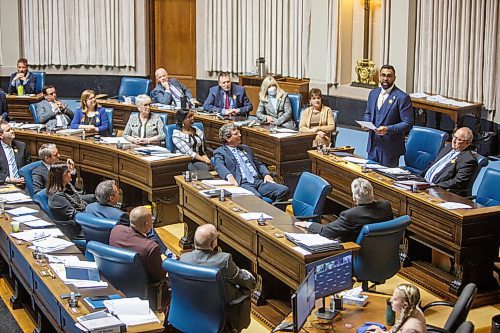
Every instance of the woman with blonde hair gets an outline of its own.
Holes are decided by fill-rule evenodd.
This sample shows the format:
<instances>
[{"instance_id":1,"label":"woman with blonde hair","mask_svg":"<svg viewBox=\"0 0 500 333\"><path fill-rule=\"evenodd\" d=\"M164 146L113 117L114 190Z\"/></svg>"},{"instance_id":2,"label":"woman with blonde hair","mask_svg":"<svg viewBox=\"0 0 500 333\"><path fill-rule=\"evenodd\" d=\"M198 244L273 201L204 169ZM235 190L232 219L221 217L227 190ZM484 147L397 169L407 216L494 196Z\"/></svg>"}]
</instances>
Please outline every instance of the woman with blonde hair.
<instances>
[{"instance_id":1,"label":"woman with blonde hair","mask_svg":"<svg viewBox=\"0 0 500 333\"><path fill-rule=\"evenodd\" d=\"M81 96L81 107L76 110L71 125L71 129L83 129L86 131L94 132L97 134L106 135L110 134L108 128L108 117L104 107L99 107L93 90L84 90Z\"/></svg>"},{"instance_id":2,"label":"woman with blonde hair","mask_svg":"<svg viewBox=\"0 0 500 333\"><path fill-rule=\"evenodd\" d=\"M331 108L322 104L322 93L320 89L316 88L312 88L309 93L309 98L311 106L303 111L301 117L299 127L299 132L317 133L316 137L313 143L313 147L320 145L331 145L331 135L335 130L336 126Z\"/></svg>"},{"instance_id":3,"label":"woman with blonde hair","mask_svg":"<svg viewBox=\"0 0 500 333\"><path fill-rule=\"evenodd\" d=\"M256 115L258 119L264 122L273 123L280 127L284 127L290 129L296 129L295 123L292 118L292 110L290 100L287 93L282 89L279 86L276 80L273 77L269 76L262 81L259 97L260 102L256 112Z\"/></svg>"},{"instance_id":4,"label":"woman with blonde hair","mask_svg":"<svg viewBox=\"0 0 500 333\"><path fill-rule=\"evenodd\" d=\"M404 283L397 286L391 298L391 305L393 310L399 315L393 327L387 332L394 333L400 332L403 333L426 333L427 331L425 319L423 312L418 306L420 302L420 293L418 288L411 284ZM367 332L386 333L379 327L375 325L368 327Z\"/></svg>"}]
</instances>

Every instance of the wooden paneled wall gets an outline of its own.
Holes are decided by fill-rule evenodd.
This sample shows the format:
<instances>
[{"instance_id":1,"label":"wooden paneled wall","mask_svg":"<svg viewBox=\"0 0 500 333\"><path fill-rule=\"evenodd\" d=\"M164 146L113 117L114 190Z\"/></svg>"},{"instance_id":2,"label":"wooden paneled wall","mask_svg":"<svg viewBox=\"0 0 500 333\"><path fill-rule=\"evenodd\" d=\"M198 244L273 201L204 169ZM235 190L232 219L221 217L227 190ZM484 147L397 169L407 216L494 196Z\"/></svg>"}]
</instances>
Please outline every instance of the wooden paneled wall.
<instances>
[{"instance_id":1,"label":"wooden paneled wall","mask_svg":"<svg viewBox=\"0 0 500 333\"><path fill-rule=\"evenodd\" d=\"M154 76L154 72L157 68L162 67L166 68L170 77L174 77L178 79L189 88L193 95L196 96L196 0L150 0L149 4L150 22L149 20L150 42L150 58L152 80L155 81Z\"/></svg>"}]
</instances>

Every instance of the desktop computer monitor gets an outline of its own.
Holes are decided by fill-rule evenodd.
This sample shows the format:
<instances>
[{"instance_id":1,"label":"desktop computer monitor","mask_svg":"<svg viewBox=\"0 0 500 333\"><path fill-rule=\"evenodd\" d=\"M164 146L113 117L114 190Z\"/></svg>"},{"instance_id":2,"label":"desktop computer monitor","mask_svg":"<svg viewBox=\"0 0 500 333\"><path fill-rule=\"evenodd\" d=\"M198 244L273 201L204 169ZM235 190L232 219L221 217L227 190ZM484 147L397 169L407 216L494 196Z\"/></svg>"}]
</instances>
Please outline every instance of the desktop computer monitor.
<instances>
[{"instance_id":1,"label":"desktop computer monitor","mask_svg":"<svg viewBox=\"0 0 500 333\"><path fill-rule=\"evenodd\" d=\"M298 333L301 329L304 324L315 306L315 283L314 272L310 271L304 280L296 291L292 296L293 326L293 332Z\"/></svg>"},{"instance_id":2,"label":"desktop computer monitor","mask_svg":"<svg viewBox=\"0 0 500 333\"><path fill-rule=\"evenodd\" d=\"M315 280L315 295L316 299L323 298L323 308L319 310L317 314L319 318L332 319L335 315L335 313L329 313L325 308L325 297L332 295L347 289L351 289L353 284L352 277L352 251L349 251L331 256L311 263L306 266L307 272L314 272ZM322 313L327 313L323 317Z\"/></svg>"}]
</instances>

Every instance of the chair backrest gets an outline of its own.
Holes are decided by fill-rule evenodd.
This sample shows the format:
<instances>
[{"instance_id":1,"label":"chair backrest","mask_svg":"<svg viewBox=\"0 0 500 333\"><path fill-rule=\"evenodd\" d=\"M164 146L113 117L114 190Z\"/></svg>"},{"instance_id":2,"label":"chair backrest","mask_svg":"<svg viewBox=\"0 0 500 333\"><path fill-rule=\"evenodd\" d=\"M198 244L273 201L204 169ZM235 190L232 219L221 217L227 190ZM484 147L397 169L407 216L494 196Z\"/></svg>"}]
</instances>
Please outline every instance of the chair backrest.
<instances>
[{"instance_id":1,"label":"chair backrest","mask_svg":"<svg viewBox=\"0 0 500 333\"><path fill-rule=\"evenodd\" d=\"M174 129L178 126L175 124L165 124L163 129L166 137L165 136L165 140L166 148L171 152L175 152L175 147L172 138ZM199 129L203 132L204 131L204 127L202 123L200 122L196 122L192 125Z\"/></svg>"},{"instance_id":2,"label":"chair backrest","mask_svg":"<svg viewBox=\"0 0 500 333\"><path fill-rule=\"evenodd\" d=\"M295 216L302 216L321 215L326 198L326 196L332 191L332 186L322 178L309 172L303 172L300 177L292 199L292 207Z\"/></svg>"},{"instance_id":3,"label":"chair backrest","mask_svg":"<svg viewBox=\"0 0 500 333\"><path fill-rule=\"evenodd\" d=\"M44 212L46 214L53 220L55 220L51 212L50 208L48 204L48 199L46 191L46 189L44 189L34 194L33 199L34 202L37 203Z\"/></svg>"},{"instance_id":4,"label":"chair backrest","mask_svg":"<svg viewBox=\"0 0 500 333\"><path fill-rule=\"evenodd\" d=\"M418 126L413 126L408 136L408 139L406 143L406 152L404 156L406 169L416 174L421 174L435 159L444 145L445 142L448 137L448 133L435 129Z\"/></svg>"},{"instance_id":5,"label":"chair backrest","mask_svg":"<svg viewBox=\"0 0 500 333\"><path fill-rule=\"evenodd\" d=\"M473 323L469 321L465 321L459 326L455 333L473 333L474 331L474 327ZM492 332L494 332L493 330Z\"/></svg>"},{"instance_id":6,"label":"chair backrest","mask_svg":"<svg viewBox=\"0 0 500 333\"><path fill-rule=\"evenodd\" d=\"M38 116L36 110L36 103L34 103L29 105L29 109L32 115L34 123L37 124L39 123Z\"/></svg>"},{"instance_id":7,"label":"chair backrest","mask_svg":"<svg viewBox=\"0 0 500 333\"><path fill-rule=\"evenodd\" d=\"M142 299L147 299L148 289L148 277L142 262L138 253L130 250L114 247L95 241L91 241L87 243L86 250L92 254L99 270L110 283L116 288L120 290L128 297L139 297Z\"/></svg>"},{"instance_id":8,"label":"chair backrest","mask_svg":"<svg viewBox=\"0 0 500 333\"><path fill-rule=\"evenodd\" d=\"M75 217L76 222L81 226L86 240L87 242L92 241L97 241L104 244L109 244L109 238L112 228L116 225L117 221L94 216L90 214L84 213L77 213Z\"/></svg>"},{"instance_id":9,"label":"chair backrest","mask_svg":"<svg viewBox=\"0 0 500 333\"><path fill-rule=\"evenodd\" d=\"M114 111L113 108L105 108L106 114L107 112L108 120L108 131L110 135L113 133L113 115Z\"/></svg>"},{"instance_id":10,"label":"chair backrest","mask_svg":"<svg viewBox=\"0 0 500 333\"><path fill-rule=\"evenodd\" d=\"M31 198L33 198L34 194L35 194L34 191L32 175L32 171L43 163L40 159L40 161L36 161L31 163L24 166L19 170L19 174L25 179L26 188Z\"/></svg>"},{"instance_id":11,"label":"chair backrest","mask_svg":"<svg viewBox=\"0 0 500 333\"><path fill-rule=\"evenodd\" d=\"M472 195L472 191L474 183L482 169L482 168L486 167L489 163L489 162L488 158L477 153L473 151L472 152L473 156L475 157L478 164L478 166L475 171L472 175L469 181L467 195L470 196Z\"/></svg>"},{"instance_id":12,"label":"chair backrest","mask_svg":"<svg viewBox=\"0 0 500 333\"><path fill-rule=\"evenodd\" d=\"M124 96L131 96L135 97L141 94L149 95L150 86L151 84L151 80L142 78L128 77L123 77L121 81L120 87L118 93L118 100L124 101Z\"/></svg>"},{"instance_id":13,"label":"chair backrest","mask_svg":"<svg viewBox=\"0 0 500 333\"><path fill-rule=\"evenodd\" d=\"M400 266L399 249L406 227L411 223L411 218L407 215L405 215L389 221L364 225L356 241L362 247L356 254L353 259L353 269L358 281L370 281L380 283L393 276L399 271Z\"/></svg>"},{"instance_id":14,"label":"chair backrest","mask_svg":"<svg viewBox=\"0 0 500 333\"><path fill-rule=\"evenodd\" d=\"M293 120L295 121L297 127L298 129L300 119L301 105L301 101L302 95L300 94L288 94L288 96L290 100Z\"/></svg>"},{"instance_id":15,"label":"chair backrest","mask_svg":"<svg viewBox=\"0 0 500 333\"><path fill-rule=\"evenodd\" d=\"M46 73L42 71L31 71L31 73L35 75L37 78L37 83L35 88L35 92L38 93L42 92L42 89L45 83L45 81Z\"/></svg>"},{"instance_id":16,"label":"chair backrest","mask_svg":"<svg viewBox=\"0 0 500 333\"><path fill-rule=\"evenodd\" d=\"M199 332L216 333L222 331L226 318L226 306L227 300L226 291L222 274L218 269L204 266L190 264L175 260L167 259L163 261L163 268L168 272L170 285L172 293L170 307L168 317L168 322L177 329L184 332Z\"/></svg>"},{"instance_id":17,"label":"chair backrest","mask_svg":"<svg viewBox=\"0 0 500 333\"><path fill-rule=\"evenodd\" d=\"M477 293L477 286L473 283L468 283L463 289L454 306L452 311L449 316L443 328L449 332L456 332L461 324L466 321L469 312L473 304L475 297Z\"/></svg>"},{"instance_id":18,"label":"chair backrest","mask_svg":"<svg viewBox=\"0 0 500 333\"><path fill-rule=\"evenodd\" d=\"M500 170L489 168L487 168L484 174L480 184L477 191L476 198L477 203L487 207L492 206L500 205Z\"/></svg>"},{"instance_id":19,"label":"chair backrest","mask_svg":"<svg viewBox=\"0 0 500 333\"><path fill-rule=\"evenodd\" d=\"M336 147L336 140L339 132L338 127L338 120L339 110L333 110L333 114L334 122L336 125L336 129L335 131L331 133L331 147Z\"/></svg>"}]
</instances>

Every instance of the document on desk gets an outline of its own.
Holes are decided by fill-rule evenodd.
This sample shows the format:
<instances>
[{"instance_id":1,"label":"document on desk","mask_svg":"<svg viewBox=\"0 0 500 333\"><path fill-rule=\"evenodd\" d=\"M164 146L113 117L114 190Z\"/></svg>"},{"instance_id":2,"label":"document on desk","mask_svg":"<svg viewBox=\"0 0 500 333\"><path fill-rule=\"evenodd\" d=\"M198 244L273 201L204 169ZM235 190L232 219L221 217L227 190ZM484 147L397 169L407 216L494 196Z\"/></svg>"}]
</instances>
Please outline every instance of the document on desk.
<instances>
[{"instance_id":1,"label":"document on desk","mask_svg":"<svg viewBox=\"0 0 500 333\"><path fill-rule=\"evenodd\" d=\"M377 130L377 128L373 123L366 121L356 121L360 126L365 127L371 130Z\"/></svg>"},{"instance_id":2,"label":"document on desk","mask_svg":"<svg viewBox=\"0 0 500 333\"><path fill-rule=\"evenodd\" d=\"M425 98L429 96L428 94L421 92L415 92L410 94L409 93L410 97L415 98Z\"/></svg>"},{"instance_id":3,"label":"document on desk","mask_svg":"<svg viewBox=\"0 0 500 333\"><path fill-rule=\"evenodd\" d=\"M140 325L143 324L156 322L160 322L154 313L149 307L149 302L146 300L142 300L136 296L132 298L125 298L113 300L107 300L103 302L106 307L108 311L115 315L128 326Z\"/></svg>"},{"instance_id":4,"label":"document on desk","mask_svg":"<svg viewBox=\"0 0 500 333\"><path fill-rule=\"evenodd\" d=\"M113 144L122 143L126 144L127 143L131 143L123 137L101 137L101 142L108 144Z\"/></svg>"},{"instance_id":5,"label":"document on desk","mask_svg":"<svg viewBox=\"0 0 500 333\"><path fill-rule=\"evenodd\" d=\"M73 242L51 236L40 239L32 241L33 245L28 248L33 249L37 249L43 253L48 253L58 251L69 247L75 244Z\"/></svg>"},{"instance_id":6,"label":"document on desk","mask_svg":"<svg viewBox=\"0 0 500 333\"><path fill-rule=\"evenodd\" d=\"M440 206L440 207L451 210L456 209L469 209L473 208L473 207L469 205L456 202L444 202L437 205Z\"/></svg>"},{"instance_id":7,"label":"document on desk","mask_svg":"<svg viewBox=\"0 0 500 333\"><path fill-rule=\"evenodd\" d=\"M285 128L278 128L275 130L279 133L292 133L294 134L299 132L296 130Z\"/></svg>"},{"instance_id":8,"label":"document on desk","mask_svg":"<svg viewBox=\"0 0 500 333\"><path fill-rule=\"evenodd\" d=\"M297 133L278 133L274 134L269 134L272 136L278 138L284 138L288 137L293 136Z\"/></svg>"},{"instance_id":9,"label":"document on desk","mask_svg":"<svg viewBox=\"0 0 500 333\"><path fill-rule=\"evenodd\" d=\"M38 210L33 209L28 207L23 206L13 209L7 210L4 212L17 216L26 215L38 213Z\"/></svg>"},{"instance_id":10,"label":"document on desk","mask_svg":"<svg viewBox=\"0 0 500 333\"><path fill-rule=\"evenodd\" d=\"M215 179L211 180L203 180L201 181L203 185L204 184L210 186L231 186L232 184L228 181L221 179Z\"/></svg>"},{"instance_id":11,"label":"document on desk","mask_svg":"<svg viewBox=\"0 0 500 333\"><path fill-rule=\"evenodd\" d=\"M231 193L232 196L252 195L254 195L254 193L248 190L241 187L231 186L223 186L219 188L221 188Z\"/></svg>"},{"instance_id":12,"label":"document on desk","mask_svg":"<svg viewBox=\"0 0 500 333\"><path fill-rule=\"evenodd\" d=\"M53 226L53 224L42 219L38 219L38 220L23 222L22 223L27 226L31 228L43 228L51 226Z\"/></svg>"},{"instance_id":13,"label":"document on desk","mask_svg":"<svg viewBox=\"0 0 500 333\"><path fill-rule=\"evenodd\" d=\"M410 171L402 169L398 167L394 167L396 168L385 168L381 171L384 173L394 175L410 175L411 173Z\"/></svg>"},{"instance_id":14,"label":"document on desk","mask_svg":"<svg viewBox=\"0 0 500 333\"><path fill-rule=\"evenodd\" d=\"M12 218L12 220L17 221L21 223L29 222L30 221L34 221L40 219L40 218L33 215L24 215L20 216L17 216Z\"/></svg>"},{"instance_id":15,"label":"document on desk","mask_svg":"<svg viewBox=\"0 0 500 333\"><path fill-rule=\"evenodd\" d=\"M11 236L17 239L29 242L33 242L33 241L45 239L49 237L56 237L63 236L63 233L58 228L55 228L51 229L42 229L44 230L34 229L28 230L16 233L12 233Z\"/></svg>"},{"instance_id":16,"label":"document on desk","mask_svg":"<svg viewBox=\"0 0 500 333\"><path fill-rule=\"evenodd\" d=\"M267 214L260 212L248 212L246 213L240 213L239 215L246 220L256 220L260 219L261 215L265 220L272 220L273 218L273 217Z\"/></svg>"},{"instance_id":17,"label":"document on desk","mask_svg":"<svg viewBox=\"0 0 500 333\"><path fill-rule=\"evenodd\" d=\"M32 202L32 199L27 195L23 193L19 192L17 193L12 193L2 194L1 193L0 198L4 199L7 203L21 203Z\"/></svg>"},{"instance_id":18,"label":"document on desk","mask_svg":"<svg viewBox=\"0 0 500 333\"><path fill-rule=\"evenodd\" d=\"M355 164L366 164L370 161L369 160L361 158L349 156L345 156L347 157L343 157L344 160Z\"/></svg>"},{"instance_id":19,"label":"document on desk","mask_svg":"<svg viewBox=\"0 0 500 333\"><path fill-rule=\"evenodd\" d=\"M77 288L100 288L107 287L109 283L102 281L85 280L69 279L66 276L66 272L65 265L61 263L50 263L49 265L51 268L57 275L65 284L73 284Z\"/></svg>"}]
</instances>

